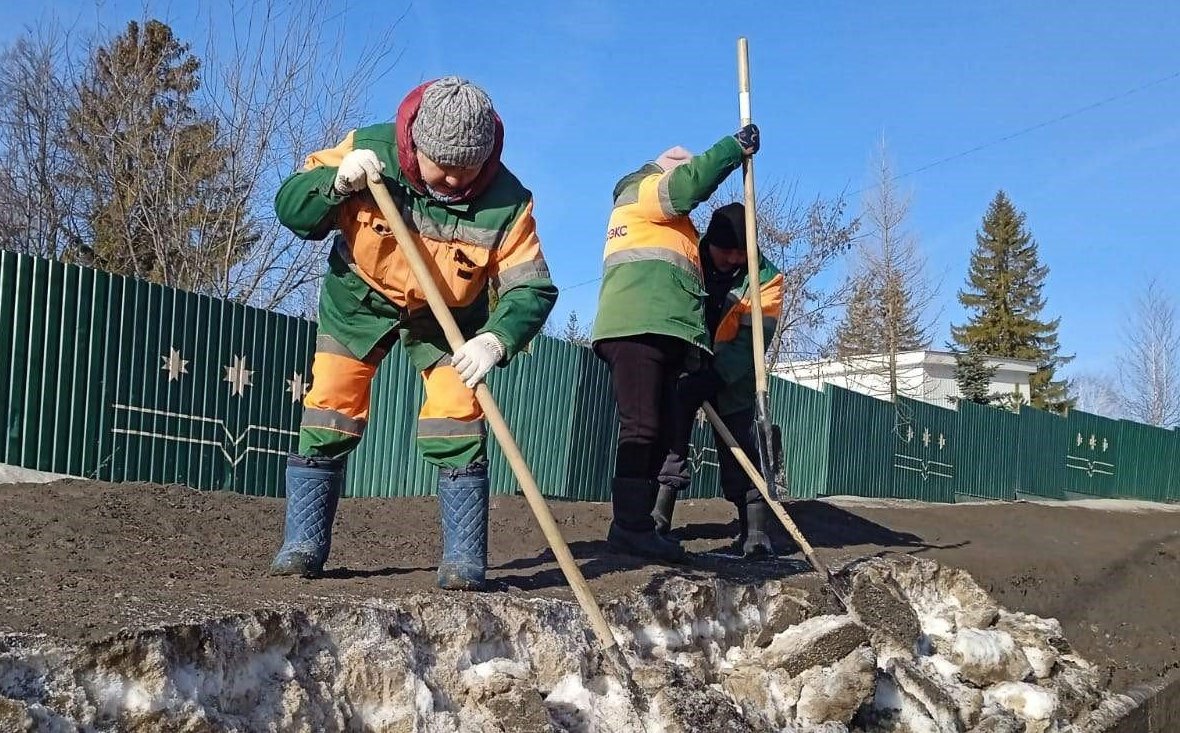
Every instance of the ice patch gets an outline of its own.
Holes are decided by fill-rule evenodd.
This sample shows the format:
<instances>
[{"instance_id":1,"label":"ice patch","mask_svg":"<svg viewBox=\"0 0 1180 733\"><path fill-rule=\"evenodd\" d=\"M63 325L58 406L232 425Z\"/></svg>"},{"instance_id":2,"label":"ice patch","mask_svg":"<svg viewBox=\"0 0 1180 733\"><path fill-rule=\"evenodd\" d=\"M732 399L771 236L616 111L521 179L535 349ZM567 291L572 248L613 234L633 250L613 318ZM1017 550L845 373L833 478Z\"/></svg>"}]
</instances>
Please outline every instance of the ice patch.
<instances>
[{"instance_id":1,"label":"ice patch","mask_svg":"<svg viewBox=\"0 0 1180 733\"><path fill-rule=\"evenodd\" d=\"M923 659L942 677L949 681L954 681L958 680L960 673L960 667L939 653Z\"/></svg>"},{"instance_id":2,"label":"ice patch","mask_svg":"<svg viewBox=\"0 0 1180 733\"><path fill-rule=\"evenodd\" d=\"M952 635L954 631L953 615L949 617L930 613L918 614L920 626L925 635L931 637L948 637Z\"/></svg>"},{"instance_id":3,"label":"ice patch","mask_svg":"<svg viewBox=\"0 0 1180 733\"><path fill-rule=\"evenodd\" d=\"M804 621L775 635L771 642L770 647L771 651L786 650L793 650L804 640L830 633L835 631L849 622L846 616L831 615L812 617Z\"/></svg>"},{"instance_id":4,"label":"ice patch","mask_svg":"<svg viewBox=\"0 0 1180 733\"><path fill-rule=\"evenodd\" d=\"M1033 722L1050 720L1058 705L1057 695L1053 691L1034 685L1022 682L1002 682L985 691L985 705L997 705L1010 711L1025 721Z\"/></svg>"},{"instance_id":5,"label":"ice patch","mask_svg":"<svg viewBox=\"0 0 1180 733\"><path fill-rule=\"evenodd\" d=\"M959 630L955 636L950 655L953 662L959 665L962 675L981 685L1003 681L1024 680L1032 670L1023 652L1007 632L992 629L984 630L967 628Z\"/></svg>"},{"instance_id":6,"label":"ice patch","mask_svg":"<svg viewBox=\"0 0 1180 733\"><path fill-rule=\"evenodd\" d=\"M1051 676L1055 664L1058 658L1058 653L1038 647L1026 646L1021 648L1032 669L1034 674L1037 679L1045 679Z\"/></svg>"},{"instance_id":7,"label":"ice patch","mask_svg":"<svg viewBox=\"0 0 1180 733\"><path fill-rule=\"evenodd\" d=\"M871 704L874 719L879 721L883 724L871 730L907 731L907 733L942 733L935 722L922 710L921 706L904 694L891 677L884 677L878 680Z\"/></svg>"},{"instance_id":8,"label":"ice patch","mask_svg":"<svg viewBox=\"0 0 1180 733\"><path fill-rule=\"evenodd\" d=\"M626 694L617 681L607 678L599 678L586 683L578 675L569 675L561 679L546 698L545 703L554 721L572 726L574 730L602 731L629 730L634 728L637 720L635 711L631 708ZM596 692L591 687L600 688Z\"/></svg>"},{"instance_id":9,"label":"ice patch","mask_svg":"<svg viewBox=\"0 0 1180 733\"><path fill-rule=\"evenodd\" d=\"M488 679L497 674L501 674L513 679L522 679L527 677L529 673L528 665L514 660L503 658L497 658L475 665L465 672L465 676L469 674L480 679Z\"/></svg>"}]
</instances>

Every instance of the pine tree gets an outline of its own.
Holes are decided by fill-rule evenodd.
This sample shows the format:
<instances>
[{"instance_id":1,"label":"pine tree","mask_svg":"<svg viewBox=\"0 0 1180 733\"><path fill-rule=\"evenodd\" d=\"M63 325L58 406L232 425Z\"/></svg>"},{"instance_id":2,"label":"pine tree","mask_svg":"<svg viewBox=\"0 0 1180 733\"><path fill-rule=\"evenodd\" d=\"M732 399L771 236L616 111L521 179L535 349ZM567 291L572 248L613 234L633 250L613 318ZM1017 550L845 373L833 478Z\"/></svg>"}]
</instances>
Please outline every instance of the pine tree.
<instances>
[{"instance_id":1,"label":"pine tree","mask_svg":"<svg viewBox=\"0 0 1180 733\"><path fill-rule=\"evenodd\" d=\"M1016 209L1003 191L999 191L989 207L976 238L977 244L972 254L966 289L959 290L958 301L970 312L967 323L952 327L952 337L961 350L983 355L1021 359L1033 361L1040 367L1030 378L1031 404L1036 407L1061 412L1071 405L1067 380L1057 378L1057 370L1074 357L1060 355L1057 331L1061 319L1042 320L1045 301L1041 291L1050 269L1039 260L1037 244L1025 225L1025 215Z\"/></svg>"}]
</instances>

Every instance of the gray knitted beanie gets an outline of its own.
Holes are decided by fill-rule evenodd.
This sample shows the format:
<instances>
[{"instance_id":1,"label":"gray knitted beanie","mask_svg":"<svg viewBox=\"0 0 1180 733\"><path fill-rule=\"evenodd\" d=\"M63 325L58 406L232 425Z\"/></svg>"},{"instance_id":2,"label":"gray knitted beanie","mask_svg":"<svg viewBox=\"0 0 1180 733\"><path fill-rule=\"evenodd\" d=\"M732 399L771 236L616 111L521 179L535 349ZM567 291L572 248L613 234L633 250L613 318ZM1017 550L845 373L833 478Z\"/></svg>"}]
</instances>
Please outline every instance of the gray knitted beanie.
<instances>
[{"instance_id":1,"label":"gray knitted beanie","mask_svg":"<svg viewBox=\"0 0 1180 733\"><path fill-rule=\"evenodd\" d=\"M492 103L486 92L470 82L455 76L440 78L423 91L419 110L412 126L413 140L418 149L432 161L442 166L475 167L483 164L491 156L495 139L495 123Z\"/></svg>"}]
</instances>

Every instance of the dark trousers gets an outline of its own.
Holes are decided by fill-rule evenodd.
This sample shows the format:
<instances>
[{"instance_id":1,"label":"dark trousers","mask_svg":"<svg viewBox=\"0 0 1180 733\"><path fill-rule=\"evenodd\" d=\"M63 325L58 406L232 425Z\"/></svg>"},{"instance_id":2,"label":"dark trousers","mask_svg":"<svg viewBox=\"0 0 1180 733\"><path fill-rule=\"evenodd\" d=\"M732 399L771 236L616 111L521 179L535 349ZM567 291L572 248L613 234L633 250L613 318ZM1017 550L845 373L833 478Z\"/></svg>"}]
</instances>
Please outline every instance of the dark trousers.
<instances>
[{"instance_id":1,"label":"dark trousers","mask_svg":"<svg viewBox=\"0 0 1180 733\"><path fill-rule=\"evenodd\" d=\"M691 358L698 354L697 348L683 340L668 336L644 334L638 336L600 341L594 345L595 354L606 363L611 372L613 389L618 408L619 430L615 475L618 479L655 480L674 440L678 408L676 383Z\"/></svg>"},{"instance_id":2,"label":"dark trousers","mask_svg":"<svg viewBox=\"0 0 1180 733\"><path fill-rule=\"evenodd\" d=\"M682 403L687 419L682 417L676 427L674 439L667 453L658 477L661 484L681 490L690 486L692 469L688 454L695 413L700 405L693 405L691 400ZM726 499L736 504L745 505L762 501L762 497L729 449L714 430L714 441L716 446L722 493ZM723 422L754 465L759 468L758 435L753 408L722 416Z\"/></svg>"}]
</instances>

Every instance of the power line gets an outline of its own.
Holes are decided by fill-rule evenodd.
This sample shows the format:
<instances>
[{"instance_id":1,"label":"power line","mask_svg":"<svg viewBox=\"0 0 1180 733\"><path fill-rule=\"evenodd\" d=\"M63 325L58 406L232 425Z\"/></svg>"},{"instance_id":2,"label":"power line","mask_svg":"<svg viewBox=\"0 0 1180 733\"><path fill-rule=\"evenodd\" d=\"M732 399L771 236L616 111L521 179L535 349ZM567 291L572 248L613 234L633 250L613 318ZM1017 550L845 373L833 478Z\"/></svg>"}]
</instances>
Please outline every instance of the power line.
<instances>
[{"instance_id":1,"label":"power line","mask_svg":"<svg viewBox=\"0 0 1180 733\"><path fill-rule=\"evenodd\" d=\"M1180 78L1180 70L1170 74L1074 109L954 154L931 162L893 177L891 180L895 181L915 175L1031 133L1112 103L1146 90ZM566 291L575 289L599 282L602 276L561 288ZM849 195L857 195L876 187L869 186L853 192Z\"/></svg>"},{"instance_id":2,"label":"power line","mask_svg":"<svg viewBox=\"0 0 1180 733\"><path fill-rule=\"evenodd\" d=\"M1168 75L1061 114L1056 116L954 154L937 160L893 177L894 181L911 176L968 156L1071 118L1176 79L1180 77L1180 70ZM870 186L853 192L853 196L875 187Z\"/></svg>"},{"instance_id":3,"label":"power line","mask_svg":"<svg viewBox=\"0 0 1180 733\"><path fill-rule=\"evenodd\" d=\"M571 286L565 286L560 288L560 290L565 291L572 290L601 281L602 277L600 276L576 284Z\"/></svg>"}]
</instances>

